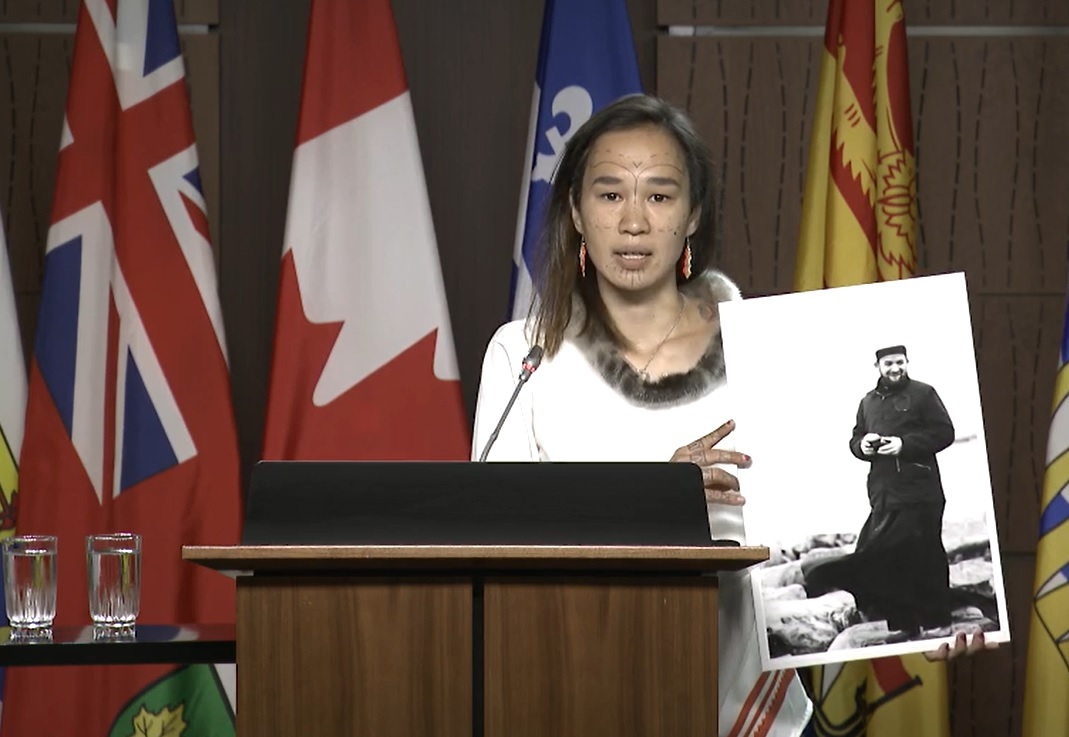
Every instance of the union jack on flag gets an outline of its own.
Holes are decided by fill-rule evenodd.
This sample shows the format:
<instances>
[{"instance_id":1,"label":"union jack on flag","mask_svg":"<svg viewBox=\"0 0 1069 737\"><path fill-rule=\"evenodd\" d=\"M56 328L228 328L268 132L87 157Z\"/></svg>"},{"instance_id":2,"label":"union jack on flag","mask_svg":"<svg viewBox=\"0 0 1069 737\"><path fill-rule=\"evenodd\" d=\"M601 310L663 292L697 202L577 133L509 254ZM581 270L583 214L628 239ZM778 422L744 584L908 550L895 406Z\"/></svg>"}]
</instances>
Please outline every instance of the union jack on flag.
<instances>
[{"instance_id":1,"label":"union jack on flag","mask_svg":"<svg viewBox=\"0 0 1069 737\"><path fill-rule=\"evenodd\" d=\"M84 536L93 532L134 531L144 536L140 622L170 624L233 620L233 588L226 579L181 562L181 545L235 542L239 526L238 460L221 312L178 33L171 0L84 0L79 14L45 260L40 310L30 374L26 429L21 457L19 531L59 535L59 589L56 625L88 624ZM176 705L184 704L181 718L191 726L210 716L220 733L233 730L233 715L215 671L146 666L126 669L26 669L8 674L2 735L134 733L132 703L143 706L137 720L172 719ZM160 686L172 680L174 691L162 698Z\"/></svg>"}]
</instances>

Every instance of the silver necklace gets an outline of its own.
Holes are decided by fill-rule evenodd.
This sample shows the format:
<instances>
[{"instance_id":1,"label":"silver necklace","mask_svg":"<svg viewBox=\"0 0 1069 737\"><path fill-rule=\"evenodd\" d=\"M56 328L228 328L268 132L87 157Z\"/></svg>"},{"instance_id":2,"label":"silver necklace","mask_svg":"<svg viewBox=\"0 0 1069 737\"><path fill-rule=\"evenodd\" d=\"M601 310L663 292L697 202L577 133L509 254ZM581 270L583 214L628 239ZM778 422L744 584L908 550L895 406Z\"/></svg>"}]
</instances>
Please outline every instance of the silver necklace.
<instances>
[{"instance_id":1,"label":"silver necklace","mask_svg":"<svg viewBox=\"0 0 1069 737\"><path fill-rule=\"evenodd\" d=\"M681 307L675 319L670 328L654 349L649 358L644 365L638 372L641 379L645 382L649 382L650 380L648 369L654 359L658 354L660 350L674 332L680 322L685 310L687 302L685 295L681 294Z\"/></svg>"}]
</instances>

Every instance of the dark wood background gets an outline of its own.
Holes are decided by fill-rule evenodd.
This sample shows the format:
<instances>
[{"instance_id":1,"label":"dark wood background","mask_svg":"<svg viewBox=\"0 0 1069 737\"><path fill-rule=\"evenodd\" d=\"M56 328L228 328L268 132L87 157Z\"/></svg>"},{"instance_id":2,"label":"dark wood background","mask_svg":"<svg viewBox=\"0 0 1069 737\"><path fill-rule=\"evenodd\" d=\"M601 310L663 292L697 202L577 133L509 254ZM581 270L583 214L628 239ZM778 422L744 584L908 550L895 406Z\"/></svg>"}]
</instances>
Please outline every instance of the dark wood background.
<instances>
[{"instance_id":1,"label":"dark wood background","mask_svg":"<svg viewBox=\"0 0 1069 737\"><path fill-rule=\"evenodd\" d=\"M1062 0L905 0L919 177L921 273L967 272L1013 641L995 652L950 668L954 736L1019 734L1040 490L1053 380L1064 309L1069 241L1069 4ZM724 214L718 263L751 295L790 291L803 180L826 0L628 0L645 87L687 108L717 152ZM543 1L537 0L394 0L430 194L467 406L473 408L482 353L489 336L508 312L508 279ZM177 0L202 169L217 258L244 469L259 457L278 274L304 50L308 0ZM27 355L32 342L77 0L0 0L0 193ZM717 27L716 35L672 35L672 26Z\"/></svg>"}]
</instances>

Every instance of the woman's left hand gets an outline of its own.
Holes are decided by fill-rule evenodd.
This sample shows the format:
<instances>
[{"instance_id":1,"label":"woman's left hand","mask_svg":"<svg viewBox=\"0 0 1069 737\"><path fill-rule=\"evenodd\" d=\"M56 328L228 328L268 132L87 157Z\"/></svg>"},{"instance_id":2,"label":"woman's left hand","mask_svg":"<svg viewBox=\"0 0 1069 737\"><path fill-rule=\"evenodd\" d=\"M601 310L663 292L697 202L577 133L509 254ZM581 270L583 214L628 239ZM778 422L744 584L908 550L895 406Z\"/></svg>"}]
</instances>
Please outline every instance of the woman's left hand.
<instances>
[{"instance_id":1,"label":"woman's left hand","mask_svg":"<svg viewBox=\"0 0 1069 737\"><path fill-rule=\"evenodd\" d=\"M720 449L715 447L735 429L734 420L728 420L712 432L676 450L669 462L687 462L695 464L701 469L707 502L739 506L746 502L741 494L738 477L720 466L728 464L747 468L751 462L750 456L734 451Z\"/></svg>"},{"instance_id":2,"label":"woman's left hand","mask_svg":"<svg viewBox=\"0 0 1069 737\"><path fill-rule=\"evenodd\" d=\"M983 630L974 632L971 641L967 642L967 632L958 632L953 647L946 643L942 644L936 651L924 653L926 659L932 662L937 661L949 661L963 655L971 656L980 651L996 649L999 643L986 643Z\"/></svg>"}]
</instances>

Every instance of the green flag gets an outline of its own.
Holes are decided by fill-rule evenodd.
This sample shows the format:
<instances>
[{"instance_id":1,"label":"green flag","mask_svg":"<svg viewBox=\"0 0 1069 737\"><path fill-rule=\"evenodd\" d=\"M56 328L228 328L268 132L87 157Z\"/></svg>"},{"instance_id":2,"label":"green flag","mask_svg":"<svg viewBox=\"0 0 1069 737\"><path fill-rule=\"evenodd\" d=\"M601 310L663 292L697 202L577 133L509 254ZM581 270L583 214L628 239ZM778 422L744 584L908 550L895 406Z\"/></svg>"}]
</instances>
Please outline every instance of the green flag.
<instances>
[{"instance_id":1,"label":"green flag","mask_svg":"<svg viewBox=\"0 0 1069 737\"><path fill-rule=\"evenodd\" d=\"M182 667L154 682L133 697L121 711L111 727L108 737L235 737L234 714L215 669L209 665L193 665Z\"/></svg>"}]
</instances>

